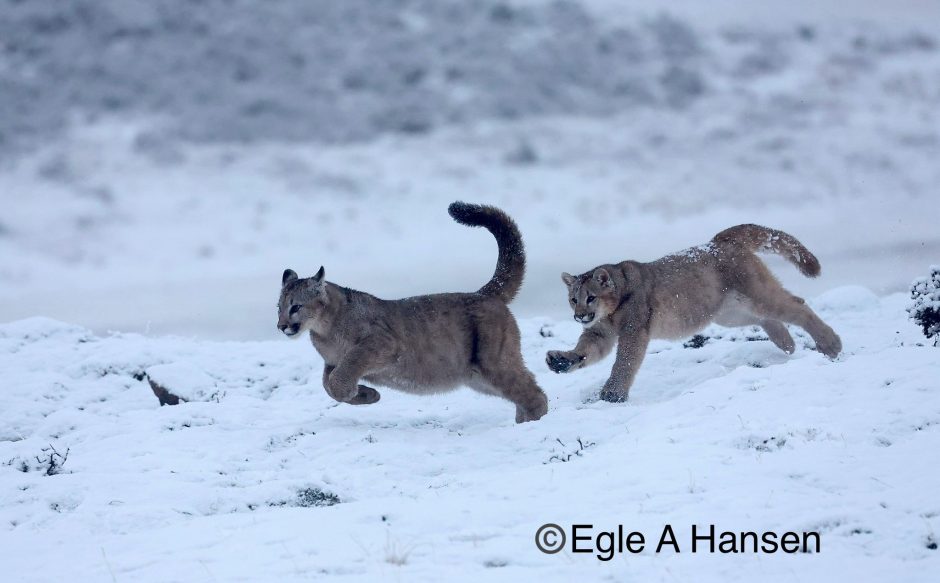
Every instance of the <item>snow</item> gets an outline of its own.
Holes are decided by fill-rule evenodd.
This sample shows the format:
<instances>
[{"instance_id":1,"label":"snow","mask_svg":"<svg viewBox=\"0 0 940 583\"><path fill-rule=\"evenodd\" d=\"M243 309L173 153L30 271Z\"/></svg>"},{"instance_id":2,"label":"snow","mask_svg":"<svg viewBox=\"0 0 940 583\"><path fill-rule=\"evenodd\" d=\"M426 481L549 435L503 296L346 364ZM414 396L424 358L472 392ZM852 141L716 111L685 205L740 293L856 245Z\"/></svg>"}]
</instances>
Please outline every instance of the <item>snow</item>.
<instances>
[{"instance_id":1,"label":"snow","mask_svg":"<svg viewBox=\"0 0 940 583\"><path fill-rule=\"evenodd\" d=\"M885 154L910 171L878 171L851 188L833 188L826 175L855 176L842 157L859 144L880 148L881 134L860 129L778 130L795 138L791 151L809 164L797 174L775 171L776 153L753 166L735 160L752 148L752 139L743 135L722 146L680 117L660 112L599 121L552 120L448 131L418 139L388 138L364 145L337 147L267 145L253 147L179 146L188 161L166 168L133 152L134 129L105 127L69 138L0 175L0 193L12 201L1 220L7 227L0 239L0 321L41 314L86 326L98 333L116 330L229 339L274 338L277 332L271 320L282 271L289 267L307 276L324 264L331 281L388 298L443 291L475 290L491 277L497 251L489 234L456 225L445 212L455 199L500 205L518 221L528 249L527 280L515 307L521 315L562 317L567 309L557 275L563 271L578 273L599 264L627 259L650 260L709 241L718 232L734 224L753 222L790 232L820 258L823 276L809 281L781 262L773 264L787 286L799 295L816 295L838 285L861 284L879 293L902 291L935 260L940 247L933 215L921 209L937 205L937 166L928 150L908 149ZM52 182L36 174L36 166L61 154L76 168L76 182ZM540 163L522 167L501 163L502 154L515 146L521 133L539 150ZM665 123L676 139L648 153L631 144L662 132ZM901 178L918 181L908 194L895 188ZM824 165L809 161L813 156L829 159Z\"/></svg>"},{"instance_id":2,"label":"snow","mask_svg":"<svg viewBox=\"0 0 940 583\"><path fill-rule=\"evenodd\" d=\"M170 392L175 396L188 402L206 400L214 397L218 397L214 380L198 367L190 362L183 361L166 364L160 364L148 367L144 372L149 379Z\"/></svg>"},{"instance_id":3,"label":"snow","mask_svg":"<svg viewBox=\"0 0 940 583\"><path fill-rule=\"evenodd\" d=\"M613 405L592 399L609 372L611 360L569 375L553 375L543 364L545 350L571 347L581 329L573 322L538 318L521 320L525 359L550 397L550 413L538 422L515 425L512 404L466 390L433 397L417 397L386 389L379 404L361 407L338 405L320 387L321 360L307 341L219 342L130 334L94 335L86 329L39 317L0 325L0 378L5 391L0 446L0 554L10 580L307 580L603 580L790 580L930 580L940 566L935 544L940 518L935 489L940 435L940 359L907 318L903 293L879 298L858 288L841 288L810 303L842 336L847 350L834 362L811 350L809 337L795 329L799 349L789 357L748 330L709 329L710 340L699 350L664 341L654 342L626 405ZM547 522L637 530L654 540L667 523L675 528L683 553L645 551L601 563L589 554L542 555L534 548L534 531ZM687 552L691 525L730 530L819 531L822 545L819 554L725 555ZM198 376L212 378L219 398L160 407L145 380L144 370L184 388ZM71 453L59 473L47 477L35 459L48 446Z\"/></svg>"}]
</instances>

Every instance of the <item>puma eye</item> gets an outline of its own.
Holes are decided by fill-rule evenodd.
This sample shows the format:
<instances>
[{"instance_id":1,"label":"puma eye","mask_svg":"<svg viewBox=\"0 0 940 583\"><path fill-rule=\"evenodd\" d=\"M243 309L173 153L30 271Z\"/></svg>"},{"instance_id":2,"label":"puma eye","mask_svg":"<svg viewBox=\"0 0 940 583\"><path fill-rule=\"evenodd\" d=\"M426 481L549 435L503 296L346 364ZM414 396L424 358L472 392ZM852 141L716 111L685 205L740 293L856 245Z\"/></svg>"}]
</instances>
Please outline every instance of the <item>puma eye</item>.
<instances>
[{"instance_id":1,"label":"puma eye","mask_svg":"<svg viewBox=\"0 0 940 583\"><path fill-rule=\"evenodd\" d=\"M575 297L571 297L570 299L571 303L577 303L577 301Z\"/></svg>"},{"instance_id":2,"label":"puma eye","mask_svg":"<svg viewBox=\"0 0 940 583\"><path fill-rule=\"evenodd\" d=\"M289 315L292 315L299 311L301 307L300 305L292 305L290 309L289 310Z\"/></svg>"},{"instance_id":3,"label":"puma eye","mask_svg":"<svg viewBox=\"0 0 940 583\"><path fill-rule=\"evenodd\" d=\"M596 297L592 295L589 295L587 298L587 303L593 303L596 299Z\"/></svg>"}]
</instances>

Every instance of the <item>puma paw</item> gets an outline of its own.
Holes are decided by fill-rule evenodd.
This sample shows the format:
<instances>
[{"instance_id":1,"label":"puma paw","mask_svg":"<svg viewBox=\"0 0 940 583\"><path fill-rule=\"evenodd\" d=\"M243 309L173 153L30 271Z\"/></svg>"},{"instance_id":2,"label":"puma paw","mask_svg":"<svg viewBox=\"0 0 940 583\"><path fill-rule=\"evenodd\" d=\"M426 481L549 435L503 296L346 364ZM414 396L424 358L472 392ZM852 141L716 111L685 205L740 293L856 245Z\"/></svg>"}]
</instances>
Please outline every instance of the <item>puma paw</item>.
<instances>
[{"instance_id":1,"label":"puma paw","mask_svg":"<svg viewBox=\"0 0 940 583\"><path fill-rule=\"evenodd\" d=\"M358 385L358 390L356 395L347 402L354 405L365 405L372 404L380 400L380 394L376 389L363 385Z\"/></svg>"},{"instance_id":2,"label":"puma paw","mask_svg":"<svg viewBox=\"0 0 940 583\"><path fill-rule=\"evenodd\" d=\"M354 384L345 383L334 375L330 375L325 384L325 388L328 395L335 400L341 403L353 403L359 396L361 387Z\"/></svg>"},{"instance_id":3,"label":"puma paw","mask_svg":"<svg viewBox=\"0 0 940 583\"><path fill-rule=\"evenodd\" d=\"M604 387L601 391L599 396L601 400L613 403L618 403L627 401L628 393L627 391L621 388L616 388Z\"/></svg>"},{"instance_id":4,"label":"puma paw","mask_svg":"<svg viewBox=\"0 0 940 583\"><path fill-rule=\"evenodd\" d=\"M819 338L816 339L816 344L817 350L831 359L836 359L842 350L842 343L840 337L834 332L830 330Z\"/></svg>"},{"instance_id":5,"label":"puma paw","mask_svg":"<svg viewBox=\"0 0 940 583\"><path fill-rule=\"evenodd\" d=\"M515 419L516 423L521 423L538 420L548 412L548 401L546 395L540 394L538 399L527 407L517 404L516 409L516 415Z\"/></svg>"},{"instance_id":6,"label":"puma paw","mask_svg":"<svg viewBox=\"0 0 940 583\"><path fill-rule=\"evenodd\" d=\"M562 373L571 372L581 367L585 357L570 351L548 351L546 358L546 362L550 370L557 373Z\"/></svg>"}]
</instances>

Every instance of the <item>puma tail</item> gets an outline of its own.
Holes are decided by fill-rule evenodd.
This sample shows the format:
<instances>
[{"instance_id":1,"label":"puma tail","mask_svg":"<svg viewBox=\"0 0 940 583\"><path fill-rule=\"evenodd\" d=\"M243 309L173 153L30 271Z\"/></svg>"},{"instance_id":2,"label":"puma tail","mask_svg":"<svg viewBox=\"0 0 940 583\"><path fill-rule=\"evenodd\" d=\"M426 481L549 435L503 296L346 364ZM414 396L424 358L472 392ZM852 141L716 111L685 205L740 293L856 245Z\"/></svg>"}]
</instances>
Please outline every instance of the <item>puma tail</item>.
<instances>
[{"instance_id":1,"label":"puma tail","mask_svg":"<svg viewBox=\"0 0 940 583\"><path fill-rule=\"evenodd\" d=\"M817 277L821 271L821 266L817 258L801 243L793 236L785 232L753 224L744 224L729 228L717 234L712 241L716 243L727 243L744 248L754 253L761 252L773 253L782 257L797 267L802 274L808 277Z\"/></svg>"},{"instance_id":2,"label":"puma tail","mask_svg":"<svg viewBox=\"0 0 940 583\"><path fill-rule=\"evenodd\" d=\"M525 253L522 238L518 228L514 221L500 209L490 206L466 203L458 201L451 204L448 208L448 212L455 221L466 226L482 226L491 232L497 241L498 249L498 258L494 276L477 292L483 295L496 296L508 304L513 300L522 285L525 269Z\"/></svg>"}]
</instances>

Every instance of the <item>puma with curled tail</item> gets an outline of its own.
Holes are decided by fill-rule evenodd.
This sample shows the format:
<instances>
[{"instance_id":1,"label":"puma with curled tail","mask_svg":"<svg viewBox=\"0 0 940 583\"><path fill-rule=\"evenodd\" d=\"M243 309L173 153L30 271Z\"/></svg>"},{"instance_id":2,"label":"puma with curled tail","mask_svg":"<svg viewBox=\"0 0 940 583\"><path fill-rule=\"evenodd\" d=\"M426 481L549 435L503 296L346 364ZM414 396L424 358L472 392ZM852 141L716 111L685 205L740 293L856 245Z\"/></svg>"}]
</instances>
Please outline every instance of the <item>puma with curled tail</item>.
<instances>
[{"instance_id":1,"label":"puma with curled tail","mask_svg":"<svg viewBox=\"0 0 940 583\"><path fill-rule=\"evenodd\" d=\"M326 281L323 267L311 278L300 278L292 269L284 270L278 308L278 329L292 338L307 330L314 346L324 360L323 385L329 396L340 402L359 405L375 403L381 397L378 391L360 381L418 394L445 392L465 385L483 393L507 399L516 405L515 422L538 420L547 412L547 398L523 363L518 325L507 306L521 287L525 269L524 247L518 228L510 217L495 207L456 202L449 206L449 214L462 225L486 227L496 239L499 250L495 274L478 292L425 295L389 301Z\"/></svg>"},{"instance_id":2,"label":"puma with curled tail","mask_svg":"<svg viewBox=\"0 0 940 583\"><path fill-rule=\"evenodd\" d=\"M794 237L781 231L751 224L732 227L717 234L710 243L645 263L630 261L599 266L580 275L561 274L575 319L586 328L572 351L548 351L546 358L547 366L556 373L570 372L600 361L616 347L616 356L612 371L600 394L602 400L625 401L635 376L644 358L648 342L653 338L677 339L695 334L712 322L728 327L756 325L762 327L774 344L789 355L795 351L795 344L785 324L793 324L806 330L815 341L817 350L834 359L843 349L840 337L807 306L804 300L788 292L755 253L766 252L778 254L793 264L807 277L817 277L821 271L816 257Z\"/></svg>"}]
</instances>

